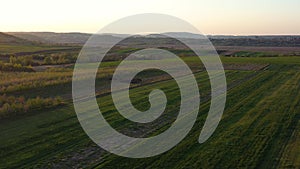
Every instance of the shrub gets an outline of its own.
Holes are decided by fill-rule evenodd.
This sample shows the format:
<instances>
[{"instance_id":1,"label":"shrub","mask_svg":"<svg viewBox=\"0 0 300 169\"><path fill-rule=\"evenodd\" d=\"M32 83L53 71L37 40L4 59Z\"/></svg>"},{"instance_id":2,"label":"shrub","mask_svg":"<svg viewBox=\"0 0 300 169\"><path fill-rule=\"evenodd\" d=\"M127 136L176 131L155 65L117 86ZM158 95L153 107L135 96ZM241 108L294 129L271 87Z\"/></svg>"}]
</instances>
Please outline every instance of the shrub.
<instances>
[{"instance_id":1,"label":"shrub","mask_svg":"<svg viewBox=\"0 0 300 169\"><path fill-rule=\"evenodd\" d=\"M6 63L0 62L0 71L11 72L34 72L34 71L31 66L22 66L21 64L15 63Z\"/></svg>"},{"instance_id":2,"label":"shrub","mask_svg":"<svg viewBox=\"0 0 300 169\"><path fill-rule=\"evenodd\" d=\"M10 62L8 62L14 65L15 64L19 64L23 66L29 66L35 64L33 60L33 57L31 56L21 56L17 57L13 56L10 56Z\"/></svg>"},{"instance_id":3,"label":"shrub","mask_svg":"<svg viewBox=\"0 0 300 169\"><path fill-rule=\"evenodd\" d=\"M11 117L18 115L25 114L27 113L45 109L53 108L57 106L62 105L63 103L62 99L60 97L52 98L39 98L41 97L31 98L26 100L23 96L17 97L12 96L0 95L0 119Z\"/></svg>"}]
</instances>

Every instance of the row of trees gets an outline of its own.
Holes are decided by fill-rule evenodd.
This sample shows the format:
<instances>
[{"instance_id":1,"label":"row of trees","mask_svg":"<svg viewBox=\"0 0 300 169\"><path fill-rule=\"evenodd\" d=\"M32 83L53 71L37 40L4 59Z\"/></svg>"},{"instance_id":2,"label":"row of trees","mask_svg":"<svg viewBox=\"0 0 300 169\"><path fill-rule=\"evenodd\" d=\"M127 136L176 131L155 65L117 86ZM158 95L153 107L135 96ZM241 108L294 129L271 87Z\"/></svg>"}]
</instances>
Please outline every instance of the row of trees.
<instances>
[{"instance_id":1,"label":"row of trees","mask_svg":"<svg viewBox=\"0 0 300 169\"><path fill-rule=\"evenodd\" d=\"M68 53L61 53L59 54L52 54L45 57L43 63L48 65L53 64L59 64L74 63L76 61L77 57L77 55L76 54Z\"/></svg>"},{"instance_id":2,"label":"row of trees","mask_svg":"<svg viewBox=\"0 0 300 169\"><path fill-rule=\"evenodd\" d=\"M14 64L12 65L18 64L22 66L28 66L35 65L38 63L34 62L34 61L32 56L21 56L17 57L13 56L10 56L9 63Z\"/></svg>"},{"instance_id":3,"label":"row of trees","mask_svg":"<svg viewBox=\"0 0 300 169\"><path fill-rule=\"evenodd\" d=\"M48 72L0 72L0 93L6 93L20 91L34 88L38 88L43 87L70 82L71 82L72 78L72 71L64 72L50 72L46 71Z\"/></svg>"},{"instance_id":4,"label":"row of trees","mask_svg":"<svg viewBox=\"0 0 300 169\"><path fill-rule=\"evenodd\" d=\"M18 97L11 96L7 96L4 94L5 95L0 95L0 119L2 119L19 115L25 114L31 112L38 111L50 108L54 108L55 107L63 104L63 103L62 99L58 97L54 98L41 98L39 97L26 99L22 96Z\"/></svg>"},{"instance_id":5,"label":"row of trees","mask_svg":"<svg viewBox=\"0 0 300 169\"><path fill-rule=\"evenodd\" d=\"M73 63L76 61L77 57L77 53L73 53L67 52L69 53L59 53L49 54L41 56L30 55L26 56L17 56L19 57L14 56L10 56L9 61L10 64L12 65L31 66L43 65L60 64Z\"/></svg>"},{"instance_id":6,"label":"row of trees","mask_svg":"<svg viewBox=\"0 0 300 169\"><path fill-rule=\"evenodd\" d=\"M31 66L22 66L21 64L17 64L7 63L0 62L0 71L9 72L34 72L34 71Z\"/></svg>"}]
</instances>

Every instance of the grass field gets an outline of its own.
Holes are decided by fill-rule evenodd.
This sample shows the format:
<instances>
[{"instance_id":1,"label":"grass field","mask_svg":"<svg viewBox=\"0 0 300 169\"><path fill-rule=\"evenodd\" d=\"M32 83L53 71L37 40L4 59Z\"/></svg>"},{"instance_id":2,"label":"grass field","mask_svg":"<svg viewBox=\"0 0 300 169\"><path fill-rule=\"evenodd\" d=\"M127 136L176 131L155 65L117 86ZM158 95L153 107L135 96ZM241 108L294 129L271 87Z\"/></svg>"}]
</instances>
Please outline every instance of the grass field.
<instances>
[{"instance_id":1,"label":"grass field","mask_svg":"<svg viewBox=\"0 0 300 169\"><path fill-rule=\"evenodd\" d=\"M186 138L175 147L166 153L154 157L143 159L131 159L110 154L93 143L83 131L79 124L70 99L71 87L70 70L59 72L47 72L25 73L21 76L12 73L10 77L15 77L15 82L8 81L11 85L26 84L26 89L6 91L6 94L23 95L27 97L42 96L69 96L64 106L30 114L0 121L0 168L145 168L300 168L300 121L300 57L259 57L255 58L221 57L222 63L227 64L244 65L249 64L268 65L268 67L258 70L226 70L228 88L226 108L219 126L211 138L203 144L198 144L198 138L209 108L210 88L207 73L202 71L195 74L201 94L201 105L196 123ZM149 136L161 133L169 127L176 117L180 101L177 86L174 80L161 78L156 81L143 84L132 89L130 93L131 100L135 107L141 110L145 110L150 107L146 96L153 88L159 88L164 90L171 105L163 115L153 123L144 126L130 122L119 115L112 103L110 95L100 95L97 99L105 117L116 130L129 135L134 131L142 136ZM110 73L112 68L120 62L107 62L102 66ZM195 57L185 57L184 60L191 65L197 62ZM41 80L36 87L31 85L35 78ZM1 87L6 87L10 85L2 82ZM53 82L46 85L42 81L48 81ZM0 77L4 79L9 77L3 75ZM145 74L140 78L146 78Z\"/></svg>"},{"instance_id":2,"label":"grass field","mask_svg":"<svg viewBox=\"0 0 300 169\"><path fill-rule=\"evenodd\" d=\"M69 49L72 47L55 46L48 46L42 45L38 46L28 45L14 45L0 44L0 53L3 54L11 54L23 52L33 52L49 50Z\"/></svg>"}]
</instances>

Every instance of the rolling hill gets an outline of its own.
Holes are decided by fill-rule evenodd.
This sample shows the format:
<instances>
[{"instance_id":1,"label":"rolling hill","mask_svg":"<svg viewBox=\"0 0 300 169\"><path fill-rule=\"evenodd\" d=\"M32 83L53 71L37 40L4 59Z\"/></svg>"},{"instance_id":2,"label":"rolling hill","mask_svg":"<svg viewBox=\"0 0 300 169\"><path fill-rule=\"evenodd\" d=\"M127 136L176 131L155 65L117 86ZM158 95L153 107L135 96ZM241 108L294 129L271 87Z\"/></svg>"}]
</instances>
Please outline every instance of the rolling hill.
<instances>
[{"instance_id":1,"label":"rolling hill","mask_svg":"<svg viewBox=\"0 0 300 169\"><path fill-rule=\"evenodd\" d=\"M84 44L88 39L91 35L92 34L82 33L63 33L45 32L9 32L8 34L21 38L31 41L32 41L49 44Z\"/></svg>"},{"instance_id":2,"label":"rolling hill","mask_svg":"<svg viewBox=\"0 0 300 169\"><path fill-rule=\"evenodd\" d=\"M25 39L22 39L22 38L11 35L4 33L0 32L0 44L15 44L30 45L34 44L33 42Z\"/></svg>"}]
</instances>

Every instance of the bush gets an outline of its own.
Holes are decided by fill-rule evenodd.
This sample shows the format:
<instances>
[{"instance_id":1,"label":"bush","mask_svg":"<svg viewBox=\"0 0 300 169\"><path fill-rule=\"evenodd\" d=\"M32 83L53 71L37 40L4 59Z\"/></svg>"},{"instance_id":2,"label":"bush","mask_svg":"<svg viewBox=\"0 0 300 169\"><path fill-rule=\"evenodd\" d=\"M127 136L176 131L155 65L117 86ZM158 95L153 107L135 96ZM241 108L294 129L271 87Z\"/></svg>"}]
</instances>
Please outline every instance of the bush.
<instances>
[{"instance_id":1,"label":"bush","mask_svg":"<svg viewBox=\"0 0 300 169\"><path fill-rule=\"evenodd\" d=\"M48 56L45 57L43 63L44 64L48 65L55 64L60 64L75 63L77 58L77 54L71 53L61 53L59 54L52 54Z\"/></svg>"},{"instance_id":2,"label":"bush","mask_svg":"<svg viewBox=\"0 0 300 169\"><path fill-rule=\"evenodd\" d=\"M25 100L24 96L16 97L12 96L0 95L0 119L11 117L18 115L25 114L27 113L45 109L53 108L57 106L62 105L63 103L62 99L60 97L52 98L39 98L41 97L32 98Z\"/></svg>"},{"instance_id":3,"label":"bush","mask_svg":"<svg viewBox=\"0 0 300 169\"><path fill-rule=\"evenodd\" d=\"M9 71L10 72L34 72L34 71L31 66L22 66L21 64L15 63L6 63L0 62L0 71L5 71L5 72Z\"/></svg>"},{"instance_id":4,"label":"bush","mask_svg":"<svg viewBox=\"0 0 300 169\"><path fill-rule=\"evenodd\" d=\"M13 56L10 56L10 62L8 62L14 65L15 64L20 64L22 66L30 66L34 64L35 64L33 60L33 57L31 56L21 56L17 57Z\"/></svg>"},{"instance_id":5,"label":"bush","mask_svg":"<svg viewBox=\"0 0 300 169\"><path fill-rule=\"evenodd\" d=\"M0 95L5 93L7 94L11 92L22 91L34 88L39 88L56 85L61 84L70 83L72 80L72 71L68 70L67 72L62 71L58 72L48 72L48 70L45 72L0 72Z\"/></svg>"}]
</instances>

